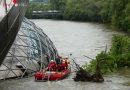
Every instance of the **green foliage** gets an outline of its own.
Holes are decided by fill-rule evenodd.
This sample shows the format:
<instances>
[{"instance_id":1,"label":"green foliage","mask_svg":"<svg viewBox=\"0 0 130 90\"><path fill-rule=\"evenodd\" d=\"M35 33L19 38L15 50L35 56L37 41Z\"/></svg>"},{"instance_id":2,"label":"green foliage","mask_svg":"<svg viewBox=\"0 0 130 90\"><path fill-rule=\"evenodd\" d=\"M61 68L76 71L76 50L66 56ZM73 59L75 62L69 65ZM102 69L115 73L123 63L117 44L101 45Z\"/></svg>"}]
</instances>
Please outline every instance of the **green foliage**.
<instances>
[{"instance_id":1,"label":"green foliage","mask_svg":"<svg viewBox=\"0 0 130 90\"><path fill-rule=\"evenodd\" d=\"M124 16L124 18L123 18L121 23L122 23L123 28L126 30L128 30L129 33L130 31L130 1L126 6L126 7L123 12Z\"/></svg>"},{"instance_id":2,"label":"green foliage","mask_svg":"<svg viewBox=\"0 0 130 90\"><path fill-rule=\"evenodd\" d=\"M130 2L129 0L67 0L67 2L64 14L64 18L67 19L71 20L88 21L94 21L98 22L109 23L114 27L118 28L120 30L124 30L130 32Z\"/></svg>"},{"instance_id":3,"label":"green foliage","mask_svg":"<svg viewBox=\"0 0 130 90\"><path fill-rule=\"evenodd\" d=\"M97 4L100 2L94 2L94 0L68 0L66 4L66 6L64 14L64 18L67 19L73 20L88 21L99 21L100 17L98 12L100 11L100 4Z\"/></svg>"},{"instance_id":4,"label":"green foliage","mask_svg":"<svg viewBox=\"0 0 130 90\"><path fill-rule=\"evenodd\" d=\"M44 14L45 15L40 14L42 15L36 14L38 15L33 15L33 11L42 11L57 10L63 12L64 12L64 11L66 4L66 0L49 0L49 2L48 3L40 2L30 2L30 3L27 9L26 13L26 17L29 18L36 18L34 19L39 18L54 18L56 17L52 15L48 15L48 16ZM56 18L62 19L62 15L57 15Z\"/></svg>"},{"instance_id":5,"label":"green foliage","mask_svg":"<svg viewBox=\"0 0 130 90\"><path fill-rule=\"evenodd\" d=\"M48 4L36 2L31 2L33 3L30 3L27 9L25 17L26 16L28 18L34 18L32 13L34 12L32 11L45 11L49 10L49 5Z\"/></svg>"},{"instance_id":6,"label":"green foliage","mask_svg":"<svg viewBox=\"0 0 130 90\"><path fill-rule=\"evenodd\" d=\"M96 56L96 59L91 61L89 65L86 65L86 70L88 70L90 72L97 72L95 71L96 69L97 60L99 60L100 64L101 72L106 73L114 71L117 67L116 62L115 64L115 59L111 56L104 52L102 52Z\"/></svg>"},{"instance_id":7,"label":"green foliage","mask_svg":"<svg viewBox=\"0 0 130 90\"><path fill-rule=\"evenodd\" d=\"M130 67L130 37L126 36L119 35L115 35L114 37L113 35L112 42L112 46L109 52L108 53L102 52L96 56L96 59L91 61L90 64L85 66L87 70L92 71L92 73L95 69L95 65L96 67L97 60L99 60L100 64L101 71L104 73L112 72L122 67Z\"/></svg>"},{"instance_id":8,"label":"green foliage","mask_svg":"<svg viewBox=\"0 0 130 90\"><path fill-rule=\"evenodd\" d=\"M72 20L83 21L101 22L106 23L110 23L112 27L117 28L120 30L124 30L130 32L130 0L49 0L49 2L45 4L46 3L30 3L30 4L27 11L26 16L30 18L32 17L32 11L35 10L58 10L63 12L63 15L64 19Z\"/></svg>"},{"instance_id":9,"label":"green foliage","mask_svg":"<svg viewBox=\"0 0 130 90\"><path fill-rule=\"evenodd\" d=\"M59 10L64 11L64 9L66 5L66 0L49 0L49 5L51 10Z\"/></svg>"}]
</instances>

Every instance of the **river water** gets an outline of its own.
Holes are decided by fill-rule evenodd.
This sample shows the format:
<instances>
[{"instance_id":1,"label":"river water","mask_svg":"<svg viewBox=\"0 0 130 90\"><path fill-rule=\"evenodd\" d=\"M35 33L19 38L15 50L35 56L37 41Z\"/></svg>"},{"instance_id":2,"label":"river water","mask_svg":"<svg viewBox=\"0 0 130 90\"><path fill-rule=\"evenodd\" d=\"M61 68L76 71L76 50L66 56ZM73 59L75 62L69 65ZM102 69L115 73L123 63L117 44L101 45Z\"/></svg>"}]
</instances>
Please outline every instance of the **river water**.
<instances>
[{"instance_id":1,"label":"river water","mask_svg":"<svg viewBox=\"0 0 130 90\"><path fill-rule=\"evenodd\" d=\"M114 34L121 34L121 33L114 31L113 31L101 24L94 23L80 22L64 21L52 20L48 20L42 19L40 20L30 20L32 21L39 27L43 29L45 33L49 36L54 43L59 52L60 55L68 55L71 53L73 57L77 58L76 59L76 62L82 65L85 63L90 61L90 59L84 57L84 55L86 55L92 58L96 58L95 57L100 51L105 50L105 47L107 44L108 48L110 47L111 39ZM17 79L2 81L0 83L0 90L96 90L130 90L130 87L123 85L123 83L128 82L130 79L127 77L121 76L117 74L114 74L105 76L105 82L103 83L82 82L74 82L72 78L73 78L74 75L72 74L67 78L63 80L59 81L51 82L35 82L33 77L21 79Z\"/></svg>"}]
</instances>

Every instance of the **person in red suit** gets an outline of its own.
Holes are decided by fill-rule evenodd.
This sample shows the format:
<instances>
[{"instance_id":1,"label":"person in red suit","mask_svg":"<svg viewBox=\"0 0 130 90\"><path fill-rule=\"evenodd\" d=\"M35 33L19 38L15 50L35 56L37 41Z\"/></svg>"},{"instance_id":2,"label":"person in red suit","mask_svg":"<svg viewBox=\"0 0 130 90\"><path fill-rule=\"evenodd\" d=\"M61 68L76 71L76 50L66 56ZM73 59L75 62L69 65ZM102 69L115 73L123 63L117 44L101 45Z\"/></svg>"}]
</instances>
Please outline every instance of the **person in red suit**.
<instances>
[{"instance_id":1,"label":"person in red suit","mask_svg":"<svg viewBox=\"0 0 130 90\"><path fill-rule=\"evenodd\" d=\"M55 61L53 60L52 59L48 65L48 66L47 70L52 71L56 71L57 69L57 65Z\"/></svg>"},{"instance_id":2,"label":"person in red suit","mask_svg":"<svg viewBox=\"0 0 130 90\"><path fill-rule=\"evenodd\" d=\"M70 63L68 59L65 59L66 69L68 69L68 66Z\"/></svg>"},{"instance_id":3,"label":"person in red suit","mask_svg":"<svg viewBox=\"0 0 130 90\"><path fill-rule=\"evenodd\" d=\"M67 69L65 60L62 60L61 65L61 70L66 70Z\"/></svg>"}]
</instances>

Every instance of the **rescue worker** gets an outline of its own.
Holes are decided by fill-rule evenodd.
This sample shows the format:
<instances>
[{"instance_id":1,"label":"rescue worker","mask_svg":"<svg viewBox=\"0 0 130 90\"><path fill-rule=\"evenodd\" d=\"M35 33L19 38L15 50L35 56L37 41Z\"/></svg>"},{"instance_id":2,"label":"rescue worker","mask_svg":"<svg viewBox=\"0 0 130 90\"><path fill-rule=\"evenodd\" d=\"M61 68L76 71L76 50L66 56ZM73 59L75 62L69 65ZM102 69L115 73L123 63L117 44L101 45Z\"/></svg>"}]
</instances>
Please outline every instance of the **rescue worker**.
<instances>
[{"instance_id":1,"label":"rescue worker","mask_svg":"<svg viewBox=\"0 0 130 90\"><path fill-rule=\"evenodd\" d=\"M52 71L56 71L57 69L57 65L55 61L53 60L52 59L48 65L48 66L47 70Z\"/></svg>"},{"instance_id":2,"label":"rescue worker","mask_svg":"<svg viewBox=\"0 0 130 90\"><path fill-rule=\"evenodd\" d=\"M61 70L66 70L67 68L66 69L66 64L65 60L62 60L61 64L61 68L60 66Z\"/></svg>"},{"instance_id":3,"label":"rescue worker","mask_svg":"<svg viewBox=\"0 0 130 90\"><path fill-rule=\"evenodd\" d=\"M68 66L70 63L68 59L65 59L66 69L68 69Z\"/></svg>"}]
</instances>

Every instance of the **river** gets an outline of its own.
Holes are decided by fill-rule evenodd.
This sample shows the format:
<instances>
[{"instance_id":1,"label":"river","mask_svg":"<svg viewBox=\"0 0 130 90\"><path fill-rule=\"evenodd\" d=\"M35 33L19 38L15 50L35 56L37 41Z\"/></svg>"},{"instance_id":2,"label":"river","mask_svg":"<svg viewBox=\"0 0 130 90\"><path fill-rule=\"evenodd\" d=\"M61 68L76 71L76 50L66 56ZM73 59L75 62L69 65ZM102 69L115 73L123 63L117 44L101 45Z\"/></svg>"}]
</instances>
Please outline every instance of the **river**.
<instances>
[{"instance_id":1,"label":"river","mask_svg":"<svg viewBox=\"0 0 130 90\"><path fill-rule=\"evenodd\" d=\"M82 65L85 63L87 63L91 60L89 59L84 57L84 55L86 55L92 58L96 58L95 57L100 51L105 50L105 46L107 45L109 49L111 43L111 39L114 34L121 34L121 33L114 31L111 30L104 25L96 23L78 22L68 21L52 20L40 19L38 20L30 20L32 21L39 27L43 29L45 33L49 36L54 43L59 52L60 55L67 55L72 54L72 56L76 58L76 62ZM2 81L0 83L0 90L96 90L130 90L130 87L124 85L122 84L130 80L128 77L121 76L117 74L111 74L113 75L109 75L105 76L105 82L103 83L82 82L74 82L72 78L73 78L73 75L71 75L66 79L60 81L50 82L35 82L33 77L21 79L17 79Z\"/></svg>"}]
</instances>

